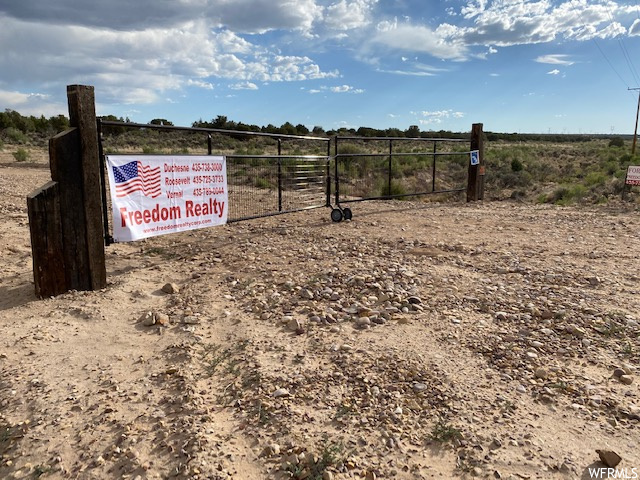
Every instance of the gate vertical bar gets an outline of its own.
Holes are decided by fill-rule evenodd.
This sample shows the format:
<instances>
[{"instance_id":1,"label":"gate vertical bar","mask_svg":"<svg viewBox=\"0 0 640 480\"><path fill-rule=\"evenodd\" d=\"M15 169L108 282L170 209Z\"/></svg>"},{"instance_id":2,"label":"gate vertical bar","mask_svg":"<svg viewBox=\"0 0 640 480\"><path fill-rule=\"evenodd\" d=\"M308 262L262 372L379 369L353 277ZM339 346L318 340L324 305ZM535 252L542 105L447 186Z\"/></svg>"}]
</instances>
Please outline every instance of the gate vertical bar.
<instances>
[{"instance_id":1,"label":"gate vertical bar","mask_svg":"<svg viewBox=\"0 0 640 480\"><path fill-rule=\"evenodd\" d=\"M437 145L437 141L434 141L433 150L432 172L432 192L435 192L436 182L436 157Z\"/></svg>"},{"instance_id":2,"label":"gate vertical bar","mask_svg":"<svg viewBox=\"0 0 640 480\"><path fill-rule=\"evenodd\" d=\"M208 155L212 155L212 138L211 134L208 134L207 139L207 145Z\"/></svg>"},{"instance_id":3,"label":"gate vertical bar","mask_svg":"<svg viewBox=\"0 0 640 480\"><path fill-rule=\"evenodd\" d=\"M330 163L331 153L331 143L329 140L327 143L327 149L326 172L326 207L331 207L331 167Z\"/></svg>"},{"instance_id":4,"label":"gate vertical bar","mask_svg":"<svg viewBox=\"0 0 640 480\"><path fill-rule=\"evenodd\" d=\"M334 139L334 144L335 178L334 180L335 184L335 202L338 207L340 203L339 194L339 169L338 165L339 161L339 156L338 152L339 148L338 146L339 140L337 136Z\"/></svg>"},{"instance_id":5,"label":"gate vertical bar","mask_svg":"<svg viewBox=\"0 0 640 480\"><path fill-rule=\"evenodd\" d=\"M277 138L278 157L277 166L278 200L278 211L282 211L282 171L281 158L282 146L281 139Z\"/></svg>"},{"instance_id":6,"label":"gate vertical bar","mask_svg":"<svg viewBox=\"0 0 640 480\"><path fill-rule=\"evenodd\" d=\"M388 173L388 191L387 196L391 197L392 191L392 149L393 151L392 142L393 142L390 138L389 143L389 152Z\"/></svg>"},{"instance_id":7,"label":"gate vertical bar","mask_svg":"<svg viewBox=\"0 0 640 480\"><path fill-rule=\"evenodd\" d=\"M109 219L107 205L107 197L105 179L106 170L104 150L103 147L102 119L97 119L97 125L98 145L100 165L100 180L102 205L104 236L105 247L113 244L113 239L109 232Z\"/></svg>"}]
</instances>

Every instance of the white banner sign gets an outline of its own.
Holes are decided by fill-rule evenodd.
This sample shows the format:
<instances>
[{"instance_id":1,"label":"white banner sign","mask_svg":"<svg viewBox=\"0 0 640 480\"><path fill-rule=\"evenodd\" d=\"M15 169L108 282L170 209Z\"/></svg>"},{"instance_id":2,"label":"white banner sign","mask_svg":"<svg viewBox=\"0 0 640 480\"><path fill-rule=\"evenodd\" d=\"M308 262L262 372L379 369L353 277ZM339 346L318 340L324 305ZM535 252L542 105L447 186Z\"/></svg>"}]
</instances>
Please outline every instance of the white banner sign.
<instances>
[{"instance_id":1,"label":"white banner sign","mask_svg":"<svg viewBox=\"0 0 640 480\"><path fill-rule=\"evenodd\" d=\"M106 157L113 210L113 237L116 242L130 241L160 235L225 224L228 216L228 203L226 165L226 159L222 156L149 156L109 155Z\"/></svg>"}]
</instances>

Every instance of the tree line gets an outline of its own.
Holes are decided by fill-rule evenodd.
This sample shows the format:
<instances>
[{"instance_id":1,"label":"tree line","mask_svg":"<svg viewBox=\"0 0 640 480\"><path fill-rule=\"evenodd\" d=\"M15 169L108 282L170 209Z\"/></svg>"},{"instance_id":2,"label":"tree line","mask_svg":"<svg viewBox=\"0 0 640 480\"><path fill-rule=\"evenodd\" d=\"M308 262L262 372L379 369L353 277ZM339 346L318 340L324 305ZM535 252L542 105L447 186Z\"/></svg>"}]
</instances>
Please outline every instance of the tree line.
<instances>
[{"instance_id":1,"label":"tree line","mask_svg":"<svg viewBox=\"0 0 640 480\"><path fill-rule=\"evenodd\" d=\"M209 121L200 119L192 123L193 128L203 128L304 136L324 136L329 137L337 135L346 136L379 137L434 138L458 138L465 139L469 136L468 132L453 132L445 130L436 131L432 130L422 131L417 125L413 125L404 130L397 128L378 129L369 127L345 128L326 130L321 126L315 126L311 129L301 124L294 125L290 122L286 122L280 126L269 124L265 126L261 126L234 121L223 115L219 115ZM39 117L22 115L15 110L7 109L0 113L0 131L4 131L4 136L20 138L20 134L27 134L34 133L51 136L63 131L69 127L69 119L63 115L54 116L47 118L43 115ZM551 134L504 133L484 131L487 141L504 141L515 142L519 141L580 142L589 141L595 138L611 138L622 137L617 135ZM113 115L107 115L98 118L115 122L130 123L129 118L117 117ZM172 121L162 118L151 119L148 124L174 126ZM117 127L109 127L109 133L117 134L127 129Z\"/></svg>"}]
</instances>

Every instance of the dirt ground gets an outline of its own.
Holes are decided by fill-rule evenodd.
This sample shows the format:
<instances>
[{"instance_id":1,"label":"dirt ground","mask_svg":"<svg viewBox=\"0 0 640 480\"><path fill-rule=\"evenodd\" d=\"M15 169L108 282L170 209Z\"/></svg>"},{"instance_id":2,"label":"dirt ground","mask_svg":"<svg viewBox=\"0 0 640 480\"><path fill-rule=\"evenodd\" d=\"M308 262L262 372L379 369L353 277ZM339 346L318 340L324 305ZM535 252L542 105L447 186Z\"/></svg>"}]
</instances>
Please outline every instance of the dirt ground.
<instances>
[{"instance_id":1,"label":"dirt ground","mask_svg":"<svg viewBox=\"0 0 640 480\"><path fill-rule=\"evenodd\" d=\"M640 214L619 203L605 207L564 208L505 202L467 203L375 202L353 204L354 220L333 225L326 208L107 247L108 287L98 292L73 292L45 300L35 299L25 196L50 178L44 161L20 165L4 154L0 162L0 478L103 479L191 478L196 479L381 479L466 478L541 479L638 478L640 470ZM604 471L597 450L613 451L623 459L614 470Z\"/></svg>"}]
</instances>

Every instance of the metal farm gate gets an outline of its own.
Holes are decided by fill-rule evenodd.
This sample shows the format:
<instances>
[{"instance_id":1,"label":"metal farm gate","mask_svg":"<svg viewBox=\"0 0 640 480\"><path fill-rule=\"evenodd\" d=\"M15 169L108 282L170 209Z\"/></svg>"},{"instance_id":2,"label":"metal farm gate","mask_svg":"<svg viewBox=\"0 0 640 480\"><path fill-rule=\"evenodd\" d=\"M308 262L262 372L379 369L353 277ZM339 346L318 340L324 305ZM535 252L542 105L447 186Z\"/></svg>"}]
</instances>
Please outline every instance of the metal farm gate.
<instances>
[{"instance_id":1,"label":"metal farm gate","mask_svg":"<svg viewBox=\"0 0 640 480\"><path fill-rule=\"evenodd\" d=\"M174 143L171 133L193 134L196 138L188 144L207 151L208 155L218 154L226 155L229 201L229 222L234 222L323 207L330 208L332 221L350 220L354 214L345 204L373 200L393 199L435 194L462 192L468 189L469 138L422 138L337 136L330 138L166 125L128 123L98 119L99 147L102 169L104 174L104 157L119 134L133 130L155 130L160 135L166 135L167 143ZM102 187L105 238L107 245L112 241L108 226L106 185L104 181ZM185 147L181 146L175 154L184 155ZM240 144L222 140L226 139L241 140ZM224 151L231 146L233 151Z\"/></svg>"},{"instance_id":2,"label":"metal farm gate","mask_svg":"<svg viewBox=\"0 0 640 480\"><path fill-rule=\"evenodd\" d=\"M126 123L97 119L95 112L95 95L93 86L67 85L70 128L49 139L51 180L28 195L27 202L36 295L43 298L74 290L94 290L106 287L105 246L113 241L109 225L110 200L107 196L106 155L166 154L181 157L199 152L226 159L227 200L226 221L232 222L322 207L331 208L331 219L336 222L353 217L352 210L344 205L367 200L411 197L428 194L463 191L466 178L467 201L482 200L484 172L482 124L473 124L469 139L418 138L314 137L166 125ZM113 188L138 188L137 171L127 162ZM128 217L139 225L156 216L172 215L175 207L161 209L158 203L153 210L136 211L137 217ZM158 167L151 172L153 193L160 189ZM188 208L196 208L186 200L185 215L189 218Z\"/></svg>"}]
</instances>

